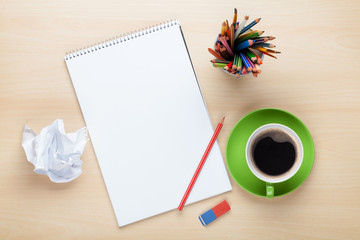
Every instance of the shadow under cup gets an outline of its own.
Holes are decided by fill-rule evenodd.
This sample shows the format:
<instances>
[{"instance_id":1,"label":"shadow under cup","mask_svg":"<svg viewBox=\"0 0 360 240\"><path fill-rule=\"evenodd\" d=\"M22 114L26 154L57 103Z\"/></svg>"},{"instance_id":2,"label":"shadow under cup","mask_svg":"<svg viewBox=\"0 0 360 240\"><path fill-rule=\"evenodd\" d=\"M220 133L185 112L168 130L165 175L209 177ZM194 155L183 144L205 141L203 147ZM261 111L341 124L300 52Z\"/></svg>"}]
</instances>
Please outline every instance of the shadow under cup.
<instances>
[{"instance_id":1,"label":"shadow under cup","mask_svg":"<svg viewBox=\"0 0 360 240\"><path fill-rule=\"evenodd\" d=\"M246 161L252 173L258 178L266 183L266 194L268 198L273 198L275 189L273 184L283 182L291 178L299 170L303 160L303 146L299 137L293 130L288 127L281 124L267 124L260 127L253 132L249 138L246 145Z\"/></svg>"}]
</instances>

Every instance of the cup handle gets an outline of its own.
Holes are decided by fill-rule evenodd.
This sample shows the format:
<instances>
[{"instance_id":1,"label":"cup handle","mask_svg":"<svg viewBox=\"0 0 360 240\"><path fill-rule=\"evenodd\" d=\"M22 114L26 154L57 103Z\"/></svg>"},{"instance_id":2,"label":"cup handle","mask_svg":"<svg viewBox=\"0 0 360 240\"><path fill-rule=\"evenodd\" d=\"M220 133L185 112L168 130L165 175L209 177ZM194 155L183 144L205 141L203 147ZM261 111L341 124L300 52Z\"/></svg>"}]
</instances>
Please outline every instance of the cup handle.
<instances>
[{"instance_id":1,"label":"cup handle","mask_svg":"<svg viewBox=\"0 0 360 240\"><path fill-rule=\"evenodd\" d=\"M272 183L268 183L267 181L266 186L266 196L268 199L272 199L274 196L274 187Z\"/></svg>"}]
</instances>

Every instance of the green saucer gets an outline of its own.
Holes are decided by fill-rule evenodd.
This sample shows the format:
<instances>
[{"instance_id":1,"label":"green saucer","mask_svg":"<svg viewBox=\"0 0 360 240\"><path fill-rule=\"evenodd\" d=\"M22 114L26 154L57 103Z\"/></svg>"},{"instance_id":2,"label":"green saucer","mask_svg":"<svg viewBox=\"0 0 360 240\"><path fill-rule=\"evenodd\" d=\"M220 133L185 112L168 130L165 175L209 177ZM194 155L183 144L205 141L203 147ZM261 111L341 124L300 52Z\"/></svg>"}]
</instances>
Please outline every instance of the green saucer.
<instances>
[{"instance_id":1,"label":"green saucer","mask_svg":"<svg viewBox=\"0 0 360 240\"><path fill-rule=\"evenodd\" d=\"M239 185L246 190L251 193L259 196L266 197L266 183L258 178L250 171L245 158L245 148L249 137L256 129L263 125L271 123L278 123L290 127L299 137L303 145L304 153L303 163L297 173L289 179L283 182L273 184L275 190L274 197L284 195L294 190L303 183L311 171L314 160L314 146L312 138L308 129L297 117L283 110L267 108L268 109L260 109L252 112L243 117L235 126L229 136L226 149L226 160L228 168L232 176Z\"/></svg>"}]
</instances>

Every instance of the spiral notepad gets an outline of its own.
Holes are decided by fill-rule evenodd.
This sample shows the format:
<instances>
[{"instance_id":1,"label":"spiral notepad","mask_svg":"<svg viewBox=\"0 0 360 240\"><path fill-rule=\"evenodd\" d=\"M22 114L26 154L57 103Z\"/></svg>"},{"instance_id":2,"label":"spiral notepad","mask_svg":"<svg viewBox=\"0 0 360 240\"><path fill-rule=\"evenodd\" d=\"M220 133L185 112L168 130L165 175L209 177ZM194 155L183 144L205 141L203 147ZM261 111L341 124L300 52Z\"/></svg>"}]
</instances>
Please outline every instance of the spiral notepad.
<instances>
[{"instance_id":1,"label":"spiral notepad","mask_svg":"<svg viewBox=\"0 0 360 240\"><path fill-rule=\"evenodd\" d=\"M213 128L206 109L185 43L179 22L174 20L133 33L115 38L109 41L71 53L64 57L89 133L119 226L123 226L130 223L174 209L178 206L213 132ZM210 154L187 202L191 203L231 190L231 186L219 147L216 142Z\"/></svg>"}]
</instances>

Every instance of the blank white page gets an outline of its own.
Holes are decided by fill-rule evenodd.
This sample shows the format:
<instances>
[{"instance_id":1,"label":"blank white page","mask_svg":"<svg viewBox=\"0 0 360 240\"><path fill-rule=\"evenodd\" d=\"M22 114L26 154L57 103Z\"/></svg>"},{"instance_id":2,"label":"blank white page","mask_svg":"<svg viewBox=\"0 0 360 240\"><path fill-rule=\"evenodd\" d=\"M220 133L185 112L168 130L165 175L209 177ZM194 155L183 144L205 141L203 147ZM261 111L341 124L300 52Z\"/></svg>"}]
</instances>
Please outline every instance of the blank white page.
<instances>
[{"instance_id":1,"label":"blank white page","mask_svg":"<svg viewBox=\"0 0 360 240\"><path fill-rule=\"evenodd\" d=\"M178 21L172 21L164 24L67 55L65 59L102 173L119 226L122 226L177 208L208 144L213 133L213 128L204 102L198 84ZM188 204L231 190L231 186L218 144L215 143L187 201Z\"/></svg>"}]
</instances>

